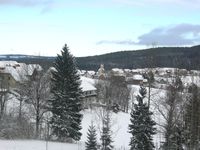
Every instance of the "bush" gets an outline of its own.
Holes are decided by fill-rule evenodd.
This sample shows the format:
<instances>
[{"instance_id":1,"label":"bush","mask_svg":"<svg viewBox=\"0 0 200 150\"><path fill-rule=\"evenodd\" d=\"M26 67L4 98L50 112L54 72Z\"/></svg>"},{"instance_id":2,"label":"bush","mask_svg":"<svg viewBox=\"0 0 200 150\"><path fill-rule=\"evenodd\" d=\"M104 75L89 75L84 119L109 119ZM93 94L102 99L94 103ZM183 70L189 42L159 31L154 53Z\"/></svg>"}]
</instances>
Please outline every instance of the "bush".
<instances>
[{"instance_id":1,"label":"bush","mask_svg":"<svg viewBox=\"0 0 200 150\"><path fill-rule=\"evenodd\" d=\"M33 126L24 118L19 120L17 117L8 116L4 116L1 121L0 124L0 138L5 139L25 139L32 138L34 133L33 130L34 132Z\"/></svg>"}]
</instances>

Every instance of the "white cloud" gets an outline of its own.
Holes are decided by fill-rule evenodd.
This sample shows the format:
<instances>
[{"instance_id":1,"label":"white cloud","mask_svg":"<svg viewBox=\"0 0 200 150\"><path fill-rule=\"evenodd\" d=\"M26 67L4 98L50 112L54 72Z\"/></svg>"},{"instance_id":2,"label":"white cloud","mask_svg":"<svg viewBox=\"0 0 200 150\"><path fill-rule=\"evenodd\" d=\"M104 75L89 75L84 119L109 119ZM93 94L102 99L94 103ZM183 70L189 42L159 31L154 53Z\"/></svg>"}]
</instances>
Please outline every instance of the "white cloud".
<instances>
[{"instance_id":1,"label":"white cloud","mask_svg":"<svg viewBox=\"0 0 200 150\"><path fill-rule=\"evenodd\" d=\"M52 2L51 0L0 0L0 5L11 5L26 6L30 6L41 5L45 5Z\"/></svg>"},{"instance_id":2,"label":"white cloud","mask_svg":"<svg viewBox=\"0 0 200 150\"><path fill-rule=\"evenodd\" d=\"M115 3L118 3L124 5L133 5L131 6L138 5L159 5L165 7L167 6L168 7L177 5L175 6L181 6L189 8L189 7L192 8L200 8L200 0L142 0L138 1L134 0L111 0Z\"/></svg>"},{"instance_id":3,"label":"white cloud","mask_svg":"<svg viewBox=\"0 0 200 150\"><path fill-rule=\"evenodd\" d=\"M149 32L138 37L138 41L128 40L110 40L112 41L106 40L102 40L96 43L99 44L111 44L130 45L149 45L153 43L157 43L159 45L166 46L185 45L191 45L198 44L198 43L200 40L200 25L184 24L179 24L175 26L172 26L156 28Z\"/></svg>"},{"instance_id":4,"label":"white cloud","mask_svg":"<svg viewBox=\"0 0 200 150\"><path fill-rule=\"evenodd\" d=\"M167 7L173 6L175 5L188 7L193 8L200 8L200 0L142 0L138 1L134 0L104 0L100 1L96 0L90 0L86 1L76 0L73 1L67 0L27 0L0 0L0 5L11 5L26 6L45 5L53 4L52 7L60 7L77 6L81 6L86 7L84 6L95 7L113 7L117 5L135 6L145 6L160 5L164 7L167 5Z\"/></svg>"}]
</instances>

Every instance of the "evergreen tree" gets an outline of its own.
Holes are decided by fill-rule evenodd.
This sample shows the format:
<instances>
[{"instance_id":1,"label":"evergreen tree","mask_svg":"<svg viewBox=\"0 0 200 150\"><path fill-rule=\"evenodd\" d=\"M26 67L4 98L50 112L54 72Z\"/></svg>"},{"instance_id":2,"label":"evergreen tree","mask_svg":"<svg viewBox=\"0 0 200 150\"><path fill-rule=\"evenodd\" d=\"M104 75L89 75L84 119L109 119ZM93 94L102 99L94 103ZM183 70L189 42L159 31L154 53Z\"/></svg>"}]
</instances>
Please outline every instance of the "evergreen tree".
<instances>
[{"instance_id":1,"label":"evergreen tree","mask_svg":"<svg viewBox=\"0 0 200 150\"><path fill-rule=\"evenodd\" d=\"M102 135L101 136L102 146L102 150L112 150L113 148L112 144L110 143L114 142L112 140L110 128L110 117L109 110L106 110L106 114L104 118L103 119Z\"/></svg>"},{"instance_id":2,"label":"evergreen tree","mask_svg":"<svg viewBox=\"0 0 200 150\"><path fill-rule=\"evenodd\" d=\"M80 78L77 72L74 57L70 54L69 49L65 43L65 45L61 51L61 55L58 55L55 61L54 65L55 69L52 73L52 91L53 97L50 101L50 109L52 113L51 124L53 134L55 134L58 138L58 140L63 141L69 140L71 141L73 139L77 141L80 140L81 135L82 135L80 131L81 129L81 124L82 116L80 113L82 107L81 103L82 93L80 86Z\"/></svg>"},{"instance_id":3,"label":"evergreen tree","mask_svg":"<svg viewBox=\"0 0 200 150\"><path fill-rule=\"evenodd\" d=\"M85 142L86 146L86 150L97 150L97 146L96 131L95 127L92 123L90 127L89 125L89 127L87 135L87 139L88 138L87 142Z\"/></svg>"},{"instance_id":4,"label":"evergreen tree","mask_svg":"<svg viewBox=\"0 0 200 150\"><path fill-rule=\"evenodd\" d=\"M156 128L154 128L155 124L156 124L152 119L151 117L153 113L148 109L148 105L146 103L142 102L146 95L146 90L145 88L141 86L139 92L140 93L137 97L137 102L139 103L134 104L134 108L132 109L131 116L131 120L130 118L131 124L129 124L129 132L132 135L130 143L130 150L153 150L154 148L153 140L152 137L155 133Z\"/></svg>"},{"instance_id":5,"label":"evergreen tree","mask_svg":"<svg viewBox=\"0 0 200 150\"><path fill-rule=\"evenodd\" d=\"M181 125L178 121L177 125L176 123L172 129L173 134L170 135L172 136L168 139L170 140L169 145L165 146L165 144L163 148L167 150L183 150L184 133L183 127L182 124Z\"/></svg>"},{"instance_id":6,"label":"evergreen tree","mask_svg":"<svg viewBox=\"0 0 200 150\"><path fill-rule=\"evenodd\" d=\"M148 86L148 107L150 108L151 94L152 85L155 80L154 76L154 72L153 74L152 70L149 71L143 75L146 80L147 78Z\"/></svg>"},{"instance_id":7,"label":"evergreen tree","mask_svg":"<svg viewBox=\"0 0 200 150\"><path fill-rule=\"evenodd\" d=\"M199 90L196 84L192 84L189 88L188 90L189 94L187 102L185 107L184 124L185 142L185 143L189 149L198 149L200 137L199 135L200 131L199 126L200 128L200 103L199 94Z\"/></svg>"},{"instance_id":8,"label":"evergreen tree","mask_svg":"<svg viewBox=\"0 0 200 150\"><path fill-rule=\"evenodd\" d=\"M183 99L181 92L183 89L182 82L179 76L176 76L172 83L168 86L166 94L166 98L164 104L165 107L167 108L165 114L166 114L165 119L166 117L166 122L164 128L165 129L164 133L165 137L165 141L162 146L164 150L182 150L182 148L184 141L183 125L181 124L183 123L180 115L182 110L181 107Z\"/></svg>"}]
</instances>

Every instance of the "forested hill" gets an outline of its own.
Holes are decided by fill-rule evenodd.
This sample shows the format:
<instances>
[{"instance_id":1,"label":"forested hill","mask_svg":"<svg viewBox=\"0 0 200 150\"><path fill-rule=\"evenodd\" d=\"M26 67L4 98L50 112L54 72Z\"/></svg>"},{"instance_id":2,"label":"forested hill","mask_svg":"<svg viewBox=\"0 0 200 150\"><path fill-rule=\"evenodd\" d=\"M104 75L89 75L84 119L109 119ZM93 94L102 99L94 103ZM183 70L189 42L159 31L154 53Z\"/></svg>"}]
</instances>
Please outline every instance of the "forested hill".
<instances>
[{"instance_id":1,"label":"forested hill","mask_svg":"<svg viewBox=\"0 0 200 150\"><path fill-rule=\"evenodd\" d=\"M190 69L200 69L200 44L199 46L187 47L161 47L142 50L132 51L124 51L112 53L96 56L85 57L81 57L77 58L77 62L79 66L81 69L92 70L96 70L98 69L100 64L104 64L105 68L108 69L117 67L120 68L125 68L130 69L135 68L156 67L174 67Z\"/></svg>"},{"instance_id":2,"label":"forested hill","mask_svg":"<svg viewBox=\"0 0 200 150\"><path fill-rule=\"evenodd\" d=\"M124 51L111 53L102 55L85 57L78 57L76 58L79 69L92 70L96 70L99 68L100 64L104 64L104 65L107 70L111 68L127 68L125 69L152 67L174 67L183 68L191 70L191 69L195 69L199 70L200 68L200 44L199 46L187 47L161 47L142 50L132 51ZM0 55L0 60L15 60L19 62L32 63L37 63L41 64L44 68L47 68L52 65L55 58L55 57L28 56L26 55Z\"/></svg>"}]
</instances>

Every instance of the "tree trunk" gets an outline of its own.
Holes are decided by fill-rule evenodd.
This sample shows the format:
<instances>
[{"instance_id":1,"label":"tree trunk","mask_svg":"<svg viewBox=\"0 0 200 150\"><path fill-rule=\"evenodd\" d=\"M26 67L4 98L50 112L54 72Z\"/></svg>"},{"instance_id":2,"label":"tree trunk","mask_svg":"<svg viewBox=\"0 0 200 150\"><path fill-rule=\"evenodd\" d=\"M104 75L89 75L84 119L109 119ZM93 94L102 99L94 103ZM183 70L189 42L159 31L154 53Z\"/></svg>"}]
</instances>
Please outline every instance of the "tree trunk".
<instances>
[{"instance_id":1,"label":"tree trunk","mask_svg":"<svg viewBox=\"0 0 200 150\"><path fill-rule=\"evenodd\" d=\"M0 98L0 108L1 106L0 110L1 108L0 113L0 120L3 118L5 105L5 95L1 95Z\"/></svg>"},{"instance_id":2,"label":"tree trunk","mask_svg":"<svg viewBox=\"0 0 200 150\"><path fill-rule=\"evenodd\" d=\"M19 103L20 101L19 108L19 120L21 123L22 115L22 98L20 98L20 99Z\"/></svg>"},{"instance_id":3,"label":"tree trunk","mask_svg":"<svg viewBox=\"0 0 200 150\"><path fill-rule=\"evenodd\" d=\"M39 104L39 98L37 98L36 103L36 134L35 135L37 140L39 136L39 128L40 118L39 114L40 110L39 112L40 109Z\"/></svg>"},{"instance_id":4,"label":"tree trunk","mask_svg":"<svg viewBox=\"0 0 200 150\"><path fill-rule=\"evenodd\" d=\"M151 84L149 82L148 91L148 107L150 110L150 101L151 97L150 96Z\"/></svg>"}]
</instances>

